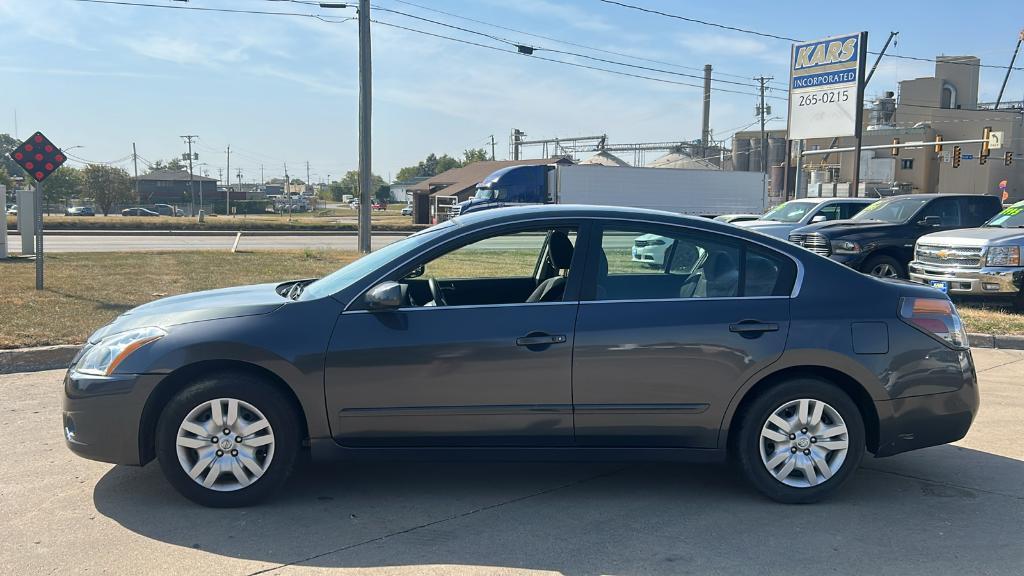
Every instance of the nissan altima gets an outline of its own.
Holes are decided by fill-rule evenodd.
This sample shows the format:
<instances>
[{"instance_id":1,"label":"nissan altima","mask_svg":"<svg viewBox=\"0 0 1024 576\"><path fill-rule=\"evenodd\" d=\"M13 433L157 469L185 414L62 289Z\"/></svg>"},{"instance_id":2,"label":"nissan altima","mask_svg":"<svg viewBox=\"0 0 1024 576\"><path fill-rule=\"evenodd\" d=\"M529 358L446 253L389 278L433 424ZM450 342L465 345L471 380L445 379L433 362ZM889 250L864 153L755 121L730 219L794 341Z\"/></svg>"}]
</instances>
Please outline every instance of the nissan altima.
<instances>
[{"instance_id":1,"label":"nissan altima","mask_svg":"<svg viewBox=\"0 0 1024 576\"><path fill-rule=\"evenodd\" d=\"M408 457L515 459L677 459L707 462L731 458L756 490L783 503L813 502L833 493L850 478L866 451L879 458L964 437L980 404L975 372L964 328L950 299L932 288L864 275L790 243L723 223L653 211L580 206L536 206L487 210L461 216L392 243L324 277L216 290L164 298L133 309L94 333L66 372L63 399L63 429L68 447L85 458L137 466L156 459L168 481L185 496L207 506L250 505L282 489L301 452L317 458ZM632 257L637 238L663 239L664 254L655 268Z\"/></svg>"}]
</instances>

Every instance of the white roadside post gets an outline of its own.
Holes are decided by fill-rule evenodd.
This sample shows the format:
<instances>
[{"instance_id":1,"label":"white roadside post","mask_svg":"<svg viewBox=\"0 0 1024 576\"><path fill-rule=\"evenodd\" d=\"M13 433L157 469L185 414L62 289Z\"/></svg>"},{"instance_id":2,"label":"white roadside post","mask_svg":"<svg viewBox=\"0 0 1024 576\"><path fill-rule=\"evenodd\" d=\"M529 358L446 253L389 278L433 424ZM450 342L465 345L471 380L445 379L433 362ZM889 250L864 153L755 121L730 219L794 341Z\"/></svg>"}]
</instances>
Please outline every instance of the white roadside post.
<instances>
[{"instance_id":1,"label":"white roadside post","mask_svg":"<svg viewBox=\"0 0 1024 576\"><path fill-rule=\"evenodd\" d=\"M7 237L8 231L7 227L6 202L6 186L0 184L0 198L3 198L3 204L4 212L0 220L0 259L4 259L8 258Z\"/></svg>"}]
</instances>

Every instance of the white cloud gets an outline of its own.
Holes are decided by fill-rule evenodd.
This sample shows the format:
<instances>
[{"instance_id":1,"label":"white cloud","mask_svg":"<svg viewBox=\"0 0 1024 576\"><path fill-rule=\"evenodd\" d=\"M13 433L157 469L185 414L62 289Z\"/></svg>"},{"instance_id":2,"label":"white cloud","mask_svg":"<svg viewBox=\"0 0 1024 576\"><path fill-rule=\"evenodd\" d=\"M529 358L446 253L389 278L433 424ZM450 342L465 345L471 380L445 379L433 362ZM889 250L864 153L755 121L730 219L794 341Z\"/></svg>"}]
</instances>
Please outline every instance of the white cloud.
<instances>
[{"instance_id":1,"label":"white cloud","mask_svg":"<svg viewBox=\"0 0 1024 576\"><path fill-rule=\"evenodd\" d=\"M739 36L735 34L710 34L704 33L679 35L676 40L681 46L691 51L703 54L713 54L726 57L735 56L762 58L766 55L780 49L770 47L765 43L752 38ZM782 52L788 51L783 47Z\"/></svg>"},{"instance_id":2,"label":"white cloud","mask_svg":"<svg viewBox=\"0 0 1024 576\"><path fill-rule=\"evenodd\" d=\"M593 11L562 3L545 0L518 0L511 2L491 0L488 2L503 9L513 10L533 16L542 16L548 19L556 19L574 28L591 31L602 32L612 31L616 28L604 18Z\"/></svg>"}]
</instances>

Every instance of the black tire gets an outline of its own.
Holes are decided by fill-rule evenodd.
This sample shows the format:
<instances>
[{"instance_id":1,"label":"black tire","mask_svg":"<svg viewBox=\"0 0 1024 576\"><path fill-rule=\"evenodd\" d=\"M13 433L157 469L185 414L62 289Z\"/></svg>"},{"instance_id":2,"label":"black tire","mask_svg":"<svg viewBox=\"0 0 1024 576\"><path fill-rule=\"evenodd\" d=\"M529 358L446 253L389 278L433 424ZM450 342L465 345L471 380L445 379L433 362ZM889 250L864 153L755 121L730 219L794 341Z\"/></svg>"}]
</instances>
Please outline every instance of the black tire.
<instances>
[{"instance_id":1,"label":"black tire","mask_svg":"<svg viewBox=\"0 0 1024 576\"><path fill-rule=\"evenodd\" d=\"M891 267L896 273L896 277L903 279L908 279L906 266L891 256L883 254L879 254L868 257L861 268L862 272L869 275L881 276L874 271L880 268L887 266Z\"/></svg>"},{"instance_id":2,"label":"black tire","mask_svg":"<svg viewBox=\"0 0 1024 576\"><path fill-rule=\"evenodd\" d=\"M754 399L741 416L734 449L736 462L746 478L758 491L775 501L790 504L813 503L828 497L838 490L851 476L859 465L865 450L865 435L862 417L856 405L845 392L833 384L814 378L796 378L771 387ZM773 475L762 460L760 449L761 431L770 416L786 403L803 398L818 400L826 403L836 411L845 423L848 433L848 446L845 459L832 477L814 486L796 487L785 484Z\"/></svg>"},{"instance_id":3,"label":"black tire","mask_svg":"<svg viewBox=\"0 0 1024 576\"><path fill-rule=\"evenodd\" d=\"M292 470L301 447L299 411L291 400L274 386L255 375L232 373L220 373L197 380L172 398L163 409L156 426L155 451L164 475L173 487L185 497L201 505L212 507L235 507L251 505L272 495L284 485ZM187 415L200 404L219 398L233 398L246 402L259 410L270 424L274 438L273 456L263 474L250 484L233 491L219 491L204 487L190 477L179 461L176 443L179 427Z\"/></svg>"}]
</instances>

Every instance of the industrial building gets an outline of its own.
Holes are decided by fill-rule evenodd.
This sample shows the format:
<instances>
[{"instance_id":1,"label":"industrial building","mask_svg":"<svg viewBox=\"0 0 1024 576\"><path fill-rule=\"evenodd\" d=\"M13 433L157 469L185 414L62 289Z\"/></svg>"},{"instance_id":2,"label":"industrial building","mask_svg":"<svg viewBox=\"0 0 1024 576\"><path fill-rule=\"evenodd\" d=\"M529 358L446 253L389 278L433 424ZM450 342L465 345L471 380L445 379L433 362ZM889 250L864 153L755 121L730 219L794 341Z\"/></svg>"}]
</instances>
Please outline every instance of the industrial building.
<instances>
[{"instance_id":1,"label":"industrial building","mask_svg":"<svg viewBox=\"0 0 1024 576\"><path fill-rule=\"evenodd\" d=\"M902 142L933 141L939 136L945 141L980 139L985 127L1003 133L1003 148L992 150L985 164L980 163L981 144L960 144L960 164L954 168L954 146L946 145L940 153L931 146L901 149L894 155L890 149L862 151L859 196L888 195L898 193L963 193L1000 195L1005 203L1024 199L1024 102L1003 102L997 111L992 103L978 102L980 59L972 56L941 56L936 59L934 76L900 81L898 93L888 92L870 102L864 116L863 146L891 144L895 140ZM768 137L769 190L780 197L784 184L788 189L787 197L849 195L853 169L853 153L806 156L802 164L801 189L797 189L795 168L786 178L783 168L786 151L785 131L770 131ZM761 131L737 132L733 140L733 170L761 171ZM856 145L853 137L809 140L804 143L807 150L850 147ZM1008 151L1014 155L1008 167L1003 161ZM793 155L789 166L796 167L797 159Z\"/></svg>"}]
</instances>

